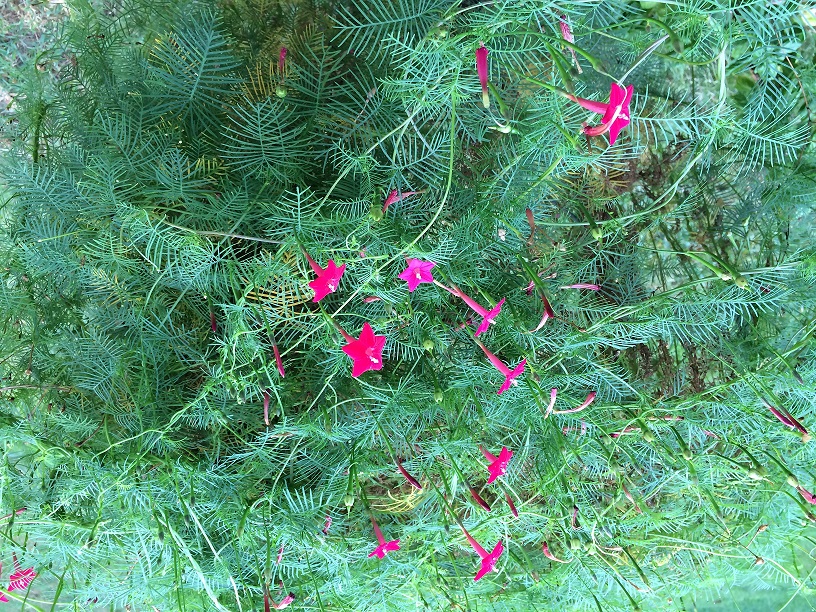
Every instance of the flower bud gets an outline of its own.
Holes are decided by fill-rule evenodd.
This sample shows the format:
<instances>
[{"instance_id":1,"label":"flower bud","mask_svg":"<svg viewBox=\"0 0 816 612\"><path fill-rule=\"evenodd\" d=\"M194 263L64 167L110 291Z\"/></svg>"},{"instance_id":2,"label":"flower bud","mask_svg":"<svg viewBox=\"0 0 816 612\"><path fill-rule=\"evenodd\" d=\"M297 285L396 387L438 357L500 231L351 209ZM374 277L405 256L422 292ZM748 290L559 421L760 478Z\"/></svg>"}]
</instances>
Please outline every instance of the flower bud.
<instances>
[{"instance_id":1,"label":"flower bud","mask_svg":"<svg viewBox=\"0 0 816 612\"><path fill-rule=\"evenodd\" d=\"M799 487L800 484L796 476L792 474L789 474L787 478L787 484L788 484L793 487Z\"/></svg>"},{"instance_id":2,"label":"flower bud","mask_svg":"<svg viewBox=\"0 0 816 612\"><path fill-rule=\"evenodd\" d=\"M351 508L354 504L355 500L354 496L350 494L346 494L344 497L344 503L347 508Z\"/></svg>"},{"instance_id":3,"label":"flower bud","mask_svg":"<svg viewBox=\"0 0 816 612\"><path fill-rule=\"evenodd\" d=\"M275 92L277 97L282 99L286 97L288 93L288 91L286 87L282 85L278 85L275 90Z\"/></svg>"}]
</instances>

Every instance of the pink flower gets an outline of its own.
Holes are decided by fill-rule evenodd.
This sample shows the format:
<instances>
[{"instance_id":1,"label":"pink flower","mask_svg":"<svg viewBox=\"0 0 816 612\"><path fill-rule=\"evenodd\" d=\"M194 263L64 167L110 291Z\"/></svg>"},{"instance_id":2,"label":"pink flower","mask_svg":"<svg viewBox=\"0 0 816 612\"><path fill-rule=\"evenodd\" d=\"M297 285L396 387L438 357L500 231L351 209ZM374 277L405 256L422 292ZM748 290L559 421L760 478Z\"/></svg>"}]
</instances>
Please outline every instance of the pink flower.
<instances>
[{"instance_id":1,"label":"pink flower","mask_svg":"<svg viewBox=\"0 0 816 612\"><path fill-rule=\"evenodd\" d=\"M568 24L566 15L561 15L559 23L563 39L569 43L574 43L574 37ZM577 58L575 51L571 46L569 49L572 55L573 60L579 74L582 74L582 70Z\"/></svg>"},{"instance_id":2,"label":"pink flower","mask_svg":"<svg viewBox=\"0 0 816 612\"><path fill-rule=\"evenodd\" d=\"M560 289L586 289L596 291L600 291L600 286L595 284L585 283L577 283L572 285L566 286L561 286Z\"/></svg>"},{"instance_id":3,"label":"pink flower","mask_svg":"<svg viewBox=\"0 0 816 612\"><path fill-rule=\"evenodd\" d=\"M497 543L492 552L488 553L467 531L464 527L460 525L462 531L474 550L481 557L481 567L475 576L474 581L479 581L485 574L495 570L495 566L503 551L503 544L501 540Z\"/></svg>"},{"instance_id":4,"label":"pink flower","mask_svg":"<svg viewBox=\"0 0 816 612\"><path fill-rule=\"evenodd\" d=\"M369 323L365 321L359 339L349 341L349 343L342 347L343 352L353 359L353 366L352 377L358 377L363 373L369 370L380 370L383 366L381 354L386 341L386 337L375 335Z\"/></svg>"},{"instance_id":5,"label":"pink flower","mask_svg":"<svg viewBox=\"0 0 816 612\"><path fill-rule=\"evenodd\" d=\"M385 213L390 205L400 201L410 196L420 193L415 191L401 192L397 189L393 189L389 194L383 204L382 212Z\"/></svg>"},{"instance_id":6,"label":"pink flower","mask_svg":"<svg viewBox=\"0 0 816 612\"><path fill-rule=\"evenodd\" d=\"M497 394L501 395L500 394L508 389L511 385L516 384L515 378L522 374L525 368L526 364L526 359L523 359L513 370L506 374L505 379L500 388Z\"/></svg>"},{"instance_id":7,"label":"pink flower","mask_svg":"<svg viewBox=\"0 0 816 612\"><path fill-rule=\"evenodd\" d=\"M215 313L211 311L210 314L210 319L211 329L213 332L217 331L217 322Z\"/></svg>"},{"instance_id":8,"label":"pink flower","mask_svg":"<svg viewBox=\"0 0 816 612\"><path fill-rule=\"evenodd\" d=\"M383 559L387 552L399 550L399 539L396 540L386 541L378 525L372 515L371 519L372 525L379 543L379 545L367 556L370 557L376 556L380 559Z\"/></svg>"},{"instance_id":9,"label":"pink flower","mask_svg":"<svg viewBox=\"0 0 816 612\"><path fill-rule=\"evenodd\" d=\"M495 481L498 477L503 476L506 472L509 462L513 455L513 452L505 447L503 447L498 457L493 455L483 447L479 446L481 451L485 457L490 463L487 467L490 474L487 483L489 484Z\"/></svg>"},{"instance_id":10,"label":"pink flower","mask_svg":"<svg viewBox=\"0 0 816 612\"><path fill-rule=\"evenodd\" d=\"M497 393L499 395L508 389L511 385L516 384L515 380L519 375L523 373L526 363L526 359L524 359L512 370L507 366L494 354L485 347L479 340L474 338L489 360L501 373L505 375L505 379Z\"/></svg>"},{"instance_id":11,"label":"pink flower","mask_svg":"<svg viewBox=\"0 0 816 612\"><path fill-rule=\"evenodd\" d=\"M310 258L309 259L313 269L318 276L318 278L308 283L315 293L313 301L318 302L327 295L336 291L338 287L345 270L346 264L337 267L333 260L328 260L326 268L323 269Z\"/></svg>"},{"instance_id":12,"label":"pink flower","mask_svg":"<svg viewBox=\"0 0 816 612\"><path fill-rule=\"evenodd\" d=\"M7 590L10 592L17 590L23 591L26 590L31 582L37 575L31 567L23 570L20 565L15 554L13 554L13 563L16 571L9 576L9 585Z\"/></svg>"},{"instance_id":13,"label":"pink flower","mask_svg":"<svg viewBox=\"0 0 816 612\"><path fill-rule=\"evenodd\" d=\"M490 108L490 103L488 91L488 69L487 58L489 51L481 42L479 47L476 51L476 65L478 77L481 85L483 106L486 108Z\"/></svg>"},{"instance_id":14,"label":"pink flower","mask_svg":"<svg viewBox=\"0 0 816 612\"><path fill-rule=\"evenodd\" d=\"M583 131L586 136L597 136L608 132L610 145L614 144L620 131L630 123L630 111L629 107L634 87L630 85L625 89L616 83L611 83L609 103L601 103L576 97L570 94L566 96L588 110L603 115L600 125L593 127L585 127Z\"/></svg>"},{"instance_id":15,"label":"pink flower","mask_svg":"<svg viewBox=\"0 0 816 612\"><path fill-rule=\"evenodd\" d=\"M487 330L490 324L492 324L495 322L495 318L499 315L502 306L505 301L505 298L502 298L494 308L485 314L483 319L477 329L475 333L477 336Z\"/></svg>"},{"instance_id":16,"label":"pink flower","mask_svg":"<svg viewBox=\"0 0 816 612\"><path fill-rule=\"evenodd\" d=\"M331 526L333 521L331 516L328 513L325 518L325 521L324 528L321 530L324 535L328 535Z\"/></svg>"},{"instance_id":17,"label":"pink flower","mask_svg":"<svg viewBox=\"0 0 816 612\"><path fill-rule=\"evenodd\" d=\"M434 279L431 273L432 268L436 265L434 262L426 262L416 259L409 259L407 268L399 274L399 278L407 282L409 292L413 292L420 283L433 283Z\"/></svg>"}]
</instances>

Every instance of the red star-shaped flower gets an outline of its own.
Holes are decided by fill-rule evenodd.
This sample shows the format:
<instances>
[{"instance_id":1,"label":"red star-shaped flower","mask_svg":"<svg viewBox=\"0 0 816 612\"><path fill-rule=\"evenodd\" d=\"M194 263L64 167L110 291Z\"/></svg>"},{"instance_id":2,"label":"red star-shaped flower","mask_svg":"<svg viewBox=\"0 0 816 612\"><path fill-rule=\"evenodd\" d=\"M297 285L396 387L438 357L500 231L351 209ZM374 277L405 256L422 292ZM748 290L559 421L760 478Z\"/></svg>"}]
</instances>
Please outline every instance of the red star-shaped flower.
<instances>
[{"instance_id":1,"label":"red star-shaped flower","mask_svg":"<svg viewBox=\"0 0 816 612\"><path fill-rule=\"evenodd\" d=\"M487 483L489 484L495 481L499 476L503 476L506 472L509 462L513 455L513 452L505 447L503 447L498 457L493 455L483 447L479 448L487 460L491 462L487 467L490 474Z\"/></svg>"},{"instance_id":2,"label":"red star-shaped flower","mask_svg":"<svg viewBox=\"0 0 816 612\"><path fill-rule=\"evenodd\" d=\"M513 380L523 373L526 363L526 359L523 359L513 370L506 374L506 377L499 390L496 394L500 394L508 389L512 385L517 383Z\"/></svg>"},{"instance_id":3,"label":"red star-shaped flower","mask_svg":"<svg viewBox=\"0 0 816 612\"><path fill-rule=\"evenodd\" d=\"M395 551L399 550L399 539L389 541L385 541L378 545L368 556L371 557L376 556L380 559L384 558L385 554L390 551Z\"/></svg>"},{"instance_id":4,"label":"red star-shaped flower","mask_svg":"<svg viewBox=\"0 0 816 612\"><path fill-rule=\"evenodd\" d=\"M498 391L499 395L506 390L513 384L516 384L514 379L518 377L524 370L526 363L526 359L522 360L516 368L511 371L507 366L480 341L474 337L474 339L488 358L492 365L498 369L501 373L505 375L505 380Z\"/></svg>"},{"instance_id":5,"label":"red star-shaped flower","mask_svg":"<svg viewBox=\"0 0 816 612\"><path fill-rule=\"evenodd\" d=\"M314 290L315 294L313 301L318 302L327 295L336 291L345 270L346 264L337 267L335 263L330 258L325 269L320 269L319 266L313 266L319 277L313 281L309 282L309 286Z\"/></svg>"},{"instance_id":6,"label":"red star-shaped flower","mask_svg":"<svg viewBox=\"0 0 816 612\"><path fill-rule=\"evenodd\" d=\"M609 104L583 99L569 94L569 98L588 110L603 115L600 125L592 127L585 127L583 131L588 136L598 136L608 132L610 145L614 144L620 131L631 122L629 107L633 91L633 86L622 87L616 83L611 83Z\"/></svg>"},{"instance_id":7,"label":"red star-shaped flower","mask_svg":"<svg viewBox=\"0 0 816 612\"><path fill-rule=\"evenodd\" d=\"M20 568L9 576L9 585L7 590L10 592L17 590L22 591L26 590L31 582L37 575L34 571L33 566L24 570Z\"/></svg>"},{"instance_id":8,"label":"red star-shaped flower","mask_svg":"<svg viewBox=\"0 0 816 612\"><path fill-rule=\"evenodd\" d=\"M477 336L482 333L488 329L489 325L495 323L495 318L499 315L502 306L505 301L505 298L502 298L494 308L485 314L483 319L476 331L475 334Z\"/></svg>"},{"instance_id":9,"label":"red star-shaped flower","mask_svg":"<svg viewBox=\"0 0 816 612\"><path fill-rule=\"evenodd\" d=\"M368 556L369 557L377 556L380 559L384 558L387 552L399 550L399 539L388 541L386 541L376 521L372 515L371 519L373 528L379 544Z\"/></svg>"},{"instance_id":10,"label":"red star-shaped flower","mask_svg":"<svg viewBox=\"0 0 816 612\"><path fill-rule=\"evenodd\" d=\"M420 283L433 283L434 281L431 271L435 264L434 262L426 262L416 259L409 259L407 268L399 274L399 278L407 282L409 292L413 292Z\"/></svg>"},{"instance_id":11,"label":"red star-shaped flower","mask_svg":"<svg viewBox=\"0 0 816 612\"><path fill-rule=\"evenodd\" d=\"M481 567L474 578L474 582L480 579L486 574L492 571L494 571L496 563L503 552L503 544L500 540L496 545L491 553L481 559Z\"/></svg>"},{"instance_id":12,"label":"red star-shaped flower","mask_svg":"<svg viewBox=\"0 0 816 612\"><path fill-rule=\"evenodd\" d=\"M476 582L489 572L494 570L497 562L503 551L503 545L502 540L498 542L491 553L488 553L467 531L460 522L460 526L466 538L474 550L481 557L481 567L474 579Z\"/></svg>"},{"instance_id":13,"label":"red star-shaped flower","mask_svg":"<svg viewBox=\"0 0 816 612\"><path fill-rule=\"evenodd\" d=\"M365 321L359 339L350 341L349 343L342 347L343 352L350 356L354 361L352 373L352 377L358 377L363 373L369 370L378 370L382 369L382 353L386 340L386 336L379 336L375 335L369 323Z\"/></svg>"}]
</instances>

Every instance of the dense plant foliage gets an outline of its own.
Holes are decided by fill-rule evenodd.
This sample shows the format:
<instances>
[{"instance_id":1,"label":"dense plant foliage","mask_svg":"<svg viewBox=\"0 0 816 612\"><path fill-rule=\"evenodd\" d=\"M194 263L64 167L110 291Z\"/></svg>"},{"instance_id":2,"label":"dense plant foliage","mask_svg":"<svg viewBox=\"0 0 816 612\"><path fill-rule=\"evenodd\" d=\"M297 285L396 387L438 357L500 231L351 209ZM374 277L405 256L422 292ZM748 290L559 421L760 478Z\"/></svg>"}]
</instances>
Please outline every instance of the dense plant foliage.
<instances>
[{"instance_id":1,"label":"dense plant foliage","mask_svg":"<svg viewBox=\"0 0 816 612\"><path fill-rule=\"evenodd\" d=\"M218 3L119 0L100 6L76 1L56 47L39 55L38 64L60 66L58 79L34 67L15 100L2 167L7 192L0 231L2 336L0 434L5 442L0 495L2 560L18 577L6 597L23 603L30 581L57 579L61 596L80 605L130 606L133 610L390 609L591 610L678 609L683 596L702 584L793 585L802 589L812 555L816 450L808 432L816 416L816 298L813 13L796 0L627 1L229 0Z\"/></svg>"}]
</instances>

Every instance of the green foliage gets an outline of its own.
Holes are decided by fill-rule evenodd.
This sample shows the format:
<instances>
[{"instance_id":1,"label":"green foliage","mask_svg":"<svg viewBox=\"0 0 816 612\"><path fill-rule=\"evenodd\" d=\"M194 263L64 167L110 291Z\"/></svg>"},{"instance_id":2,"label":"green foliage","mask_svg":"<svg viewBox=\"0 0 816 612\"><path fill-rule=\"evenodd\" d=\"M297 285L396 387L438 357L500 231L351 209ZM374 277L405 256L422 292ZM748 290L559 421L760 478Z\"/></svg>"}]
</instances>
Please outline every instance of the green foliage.
<instances>
[{"instance_id":1,"label":"green foliage","mask_svg":"<svg viewBox=\"0 0 816 612\"><path fill-rule=\"evenodd\" d=\"M816 274L812 100L816 89L814 18L796 2L573 2L566 8L548 1L477 3L448 0L159 2L124 0L99 6L77 1L53 51L58 77L37 73L22 84L4 135L13 145L2 157L5 197L0 235L2 336L0 435L6 442L0 485L4 565L12 554L61 586L55 599L148 610L256 610L293 592L292 610L391 610L403 607L509 610L673 610L701 584L762 589L785 585L809 595L815 513L802 492L816 490L814 443L772 414L769 405L810 428L816 416ZM527 360L518 384L497 395L502 378L473 339L472 311L444 286L423 284L410 294L398 276L408 257L435 262L434 278L491 308L504 298L502 313L479 339L509 368ZM605 102L612 81L634 85L630 123L614 143L581 134L582 124L601 120L562 94ZM386 339L383 368L354 378L338 325L356 338L365 322ZM306 253L347 266L338 289L315 305ZM500 540L506 549L493 572L474 583L478 560L459 525L489 550ZM482 447L496 455L504 445L515 452L506 475L488 485ZM490 109L482 108L474 52L482 42L489 50ZM377 544L371 518L401 547L381 560L367 557ZM558 22L564 9L576 40L565 45ZM419 192L381 209L394 190ZM399 473L397 459L423 486L418 491ZM471 486L493 507L489 514L473 502Z\"/></svg>"}]
</instances>

